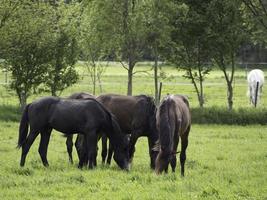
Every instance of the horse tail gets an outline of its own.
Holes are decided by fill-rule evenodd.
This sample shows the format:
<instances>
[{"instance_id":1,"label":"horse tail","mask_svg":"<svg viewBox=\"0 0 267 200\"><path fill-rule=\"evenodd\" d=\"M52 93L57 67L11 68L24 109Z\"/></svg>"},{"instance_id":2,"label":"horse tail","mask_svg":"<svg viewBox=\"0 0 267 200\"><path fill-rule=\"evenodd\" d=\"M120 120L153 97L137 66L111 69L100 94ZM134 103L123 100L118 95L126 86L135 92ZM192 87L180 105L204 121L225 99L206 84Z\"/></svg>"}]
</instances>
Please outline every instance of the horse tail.
<instances>
[{"instance_id":1,"label":"horse tail","mask_svg":"<svg viewBox=\"0 0 267 200\"><path fill-rule=\"evenodd\" d=\"M174 109L172 103L173 105L173 101L169 96L167 99L163 101L159 109L160 115L160 123L159 125L160 129L160 133L164 133L159 135L161 136L160 137L161 145L168 146L171 144L173 130L172 121L170 115L170 110Z\"/></svg>"},{"instance_id":2,"label":"horse tail","mask_svg":"<svg viewBox=\"0 0 267 200\"><path fill-rule=\"evenodd\" d=\"M159 124L160 137L159 142L159 147L154 147L159 149L159 153L156 159L155 169L157 174L161 173L166 167L168 165L168 161L166 155L162 152L163 148L165 152L167 151L171 152L172 150L172 146L173 134L174 130L172 124L171 116L169 111L175 108L171 108L173 107L173 100L169 97L167 97L161 104L159 108L159 115L160 119Z\"/></svg>"},{"instance_id":3,"label":"horse tail","mask_svg":"<svg viewBox=\"0 0 267 200\"><path fill-rule=\"evenodd\" d=\"M26 140L26 139L28 132L28 111L30 104L28 104L24 109L20 123L19 130L19 135L17 148L19 148L23 145Z\"/></svg>"}]
</instances>

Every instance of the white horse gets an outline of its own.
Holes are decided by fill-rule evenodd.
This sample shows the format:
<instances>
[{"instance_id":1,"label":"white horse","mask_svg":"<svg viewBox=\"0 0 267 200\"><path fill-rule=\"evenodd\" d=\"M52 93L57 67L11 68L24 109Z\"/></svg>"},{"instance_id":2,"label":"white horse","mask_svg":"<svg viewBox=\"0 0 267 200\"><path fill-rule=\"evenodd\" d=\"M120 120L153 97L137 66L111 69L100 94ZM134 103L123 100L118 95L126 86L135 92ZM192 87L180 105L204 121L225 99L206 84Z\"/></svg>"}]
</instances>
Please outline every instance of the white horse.
<instances>
[{"instance_id":1,"label":"white horse","mask_svg":"<svg viewBox=\"0 0 267 200\"><path fill-rule=\"evenodd\" d=\"M250 101L255 107L257 102L259 102L262 91L262 89L264 82L264 74L262 70L258 69L254 69L249 72L247 76L248 86L248 93L250 100ZM257 82L258 84L257 101L256 103L256 95Z\"/></svg>"}]
</instances>

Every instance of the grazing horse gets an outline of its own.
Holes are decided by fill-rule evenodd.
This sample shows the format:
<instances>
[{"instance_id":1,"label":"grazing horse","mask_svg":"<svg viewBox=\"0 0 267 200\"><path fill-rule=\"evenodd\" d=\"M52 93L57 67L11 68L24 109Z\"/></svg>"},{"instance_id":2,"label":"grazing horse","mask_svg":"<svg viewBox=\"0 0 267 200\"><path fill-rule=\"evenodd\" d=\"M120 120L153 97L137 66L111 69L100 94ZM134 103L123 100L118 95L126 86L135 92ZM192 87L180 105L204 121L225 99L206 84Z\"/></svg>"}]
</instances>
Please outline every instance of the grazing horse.
<instances>
[{"instance_id":1,"label":"grazing horse","mask_svg":"<svg viewBox=\"0 0 267 200\"><path fill-rule=\"evenodd\" d=\"M248 92L250 100L250 104L251 102L256 108L257 101L259 102L262 91L262 89L264 82L264 74L262 70L258 69L254 69L249 72L247 77L248 85ZM258 89L257 87L258 84ZM256 91L257 90L259 91Z\"/></svg>"},{"instance_id":2,"label":"grazing horse","mask_svg":"<svg viewBox=\"0 0 267 200\"><path fill-rule=\"evenodd\" d=\"M130 138L129 151L130 161L132 161L134 155L135 149L135 145L139 137L143 136L147 136L148 140L150 160L150 166L154 169L155 165L156 153L152 149L158 139L158 133L156 127L156 108L153 97L147 96L148 95L129 96L113 94L105 94L97 97L96 99L104 105L117 119L121 129L124 134L130 134ZM102 154L102 160L105 161L106 154L107 150L107 145L103 145ZM109 164L112 156L112 144L110 144L107 162Z\"/></svg>"},{"instance_id":3,"label":"grazing horse","mask_svg":"<svg viewBox=\"0 0 267 200\"><path fill-rule=\"evenodd\" d=\"M69 156L69 159L70 163L73 163L72 153L73 147L73 134L69 135L66 135L67 139L66 140L67 151ZM79 93L75 93L68 97L70 99L86 99L95 98L95 96L88 93L80 92ZM83 138L83 135L79 135L79 133L76 138L75 145L79 159L80 161L81 159L81 151L80 153L78 152L82 150L80 147L82 144L79 143L79 137Z\"/></svg>"},{"instance_id":4,"label":"grazing horse","mask_svg":"<svg viewBox=\"0 0 267 200\"><path fill-rule=\"evenodd\" d=\"M116 120L100 103L93 99L82 100L64 99L53 97L44 97L29 104L25 107L20 124L19 131L18 147L22 147L22 152L20 165L24 166L26 157L32 144L40 132L41 134L41 139L39 147L39 152L44 166L48 166L47 155L47 149L52 129L59 131L67 135L78 133L83 134L85 138L84 143L86 148L83 150L87 152L89 169L93 168L96 164L97 138L99 130L106 133L115 149L114 155L114 159L120 168L124 169L128 169L129 158L128 155L128 142L122 133ZM83 164L85 158L82 158L79 164ZM30 131L28 137L28 127L30 124Z\"/></svg>"},{"instance_id":5,"label":"grazing horse","mask_svg":"<svg viewBox=\"0 0 267 200\"><path fill-rule=\"evenodd\" d=\"M157 112L157 125L159 132L159 139L158 144L153 148L158 150L158 154L156 159L156 163L155 170L158 175L163 171L168 172L168 165L170 164L173 172L175 172L176 164L176 157L179 138L181 139L181 152L180 157L181 171L181 175L184 176L184 166L186 159L186 151L188 144L188 136L190 131L191 121L191 115L189 109L189 104L187 98L181 95L168 95L161 102Z\"/></svg>"},{"instance_id":6,"label":"grazing horse","mask_svg":"<svg viewBox=\"0 0 267 200\"><path fill-rule=\"evenodd\" d=\"M96 100L102 103L117 119L121 129L124 134L130 137L129 151L130 161L133 158L135 150L135 145L139 137L143 136L147 136L148 138L150 161L150 165L154 170L157 152L154 152L152 148L156 143L158 139L158 133L156 127L156 107L153 98L145 95L131 96L120 95L114 94L105 94L97 97ZM104 134L102 136L102 162L105 163L107 155L107 140ZM113 146L110 142L108 154L107 163L110 164L113 152ZM79 145L83 141L78 141ZM82 140L80 137L78 140Z\"/></svg>"}]
</instances>

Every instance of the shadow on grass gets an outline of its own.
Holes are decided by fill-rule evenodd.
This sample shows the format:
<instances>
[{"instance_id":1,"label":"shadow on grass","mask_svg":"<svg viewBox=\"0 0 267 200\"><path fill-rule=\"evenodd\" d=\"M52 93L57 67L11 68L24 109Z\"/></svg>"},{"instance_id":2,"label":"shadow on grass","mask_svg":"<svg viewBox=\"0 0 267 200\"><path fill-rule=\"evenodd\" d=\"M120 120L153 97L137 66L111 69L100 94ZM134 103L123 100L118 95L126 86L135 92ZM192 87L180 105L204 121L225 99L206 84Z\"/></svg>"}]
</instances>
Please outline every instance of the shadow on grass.
<instances>
[{"instance_id":1,"label":"shadow on grass","mask_svg":"<svg viewBox=\"0 0 267 200\"><path fill-rule=\"evenodd\" d=\"M10 105L0 105L0 121L11 121L18 122L20 120L21 114L20 108L16 106Z\"/></svg>"}]
</instances>

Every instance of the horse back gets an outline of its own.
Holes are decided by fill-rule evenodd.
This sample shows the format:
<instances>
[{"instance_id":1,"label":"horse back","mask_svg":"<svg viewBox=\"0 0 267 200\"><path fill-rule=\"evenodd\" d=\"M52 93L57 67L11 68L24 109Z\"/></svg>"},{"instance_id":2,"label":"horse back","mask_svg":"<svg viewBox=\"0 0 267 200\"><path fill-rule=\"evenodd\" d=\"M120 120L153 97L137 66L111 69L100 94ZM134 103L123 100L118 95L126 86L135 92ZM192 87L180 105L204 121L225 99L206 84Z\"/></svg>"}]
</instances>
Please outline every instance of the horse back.
<instances>
[{"instance_id":1,"label":"horse back","mask_svg":"<svg viewBox=\"0 0 267 200\"><path fill-rule=\"evenodd\" d=\"M173 95L173 97L172 97L175 103L175 107L176 123L180 123L180 127L179 134L181 137L186 131L191 124L191 116L189 107L189 103L186 97L181 95Z\"/></svg>"},{"instance_id":2,"label":"horse back","mask_svg":"<svg viewBox=\"0 0 267 200\"><path fill-rule=\"evenodd\" d=\"M255 70L252 70L248 73L247 80L249 84L256 84L256 82L260 82L259 83L261 86L264 82L264 74L262 70L258 69L253 69Z\"/></svg>"},{"instance_id":3,"label":"horse back","mask_svg":"<svg viewBox=\"0 0 267 200\"><path fill-rule=\"evenodd\" d=\"M68 98L71 99L86 99L95 98L95 96L91 94L83 92L77 92L79 93L75 93L69 96Z\"/></svg>"},{"instance_id":4,"label":"horse back","mask_svg":"<svg viewBox=\"0 0 267 200\"><path fill-rule=\"evenodd\" d=\"M121 128L124 132L130 132L135 129L144 129L144 128L147 124L147 103L145 97L145 95L135 96L129 96L113 94L104 94L106 95L101 95L97 97L97 100L103 104L111 113L115 115L118 121Z\"/></svg>"},{"instance_id":5,"label":"horse back","mask_svg":"<svg viewBox=\"0 0 267 200\"><path fill-rule=\"evenodd\" d=\"M83 100L85 101L78 100L66 99L62 99L55 97L46 97L36 101L32 103L29 109L30 121L30 125L37 129L42 129L46 128L51 127L59 131L67 134L80 132L82 133L90 129L101 126L101 124L105 122L106 118L106 113L101 107L97 101L93 100Z\"/></svg>"}]
</instances>

